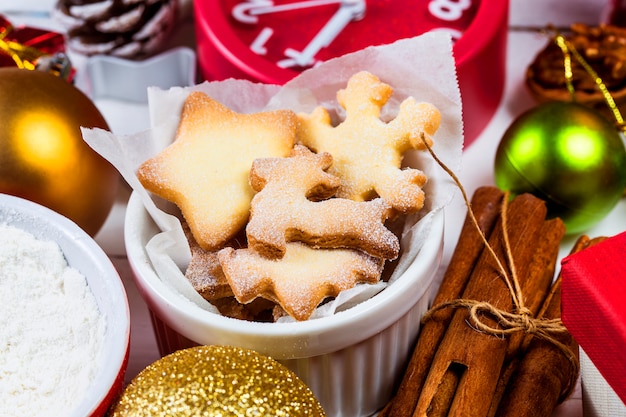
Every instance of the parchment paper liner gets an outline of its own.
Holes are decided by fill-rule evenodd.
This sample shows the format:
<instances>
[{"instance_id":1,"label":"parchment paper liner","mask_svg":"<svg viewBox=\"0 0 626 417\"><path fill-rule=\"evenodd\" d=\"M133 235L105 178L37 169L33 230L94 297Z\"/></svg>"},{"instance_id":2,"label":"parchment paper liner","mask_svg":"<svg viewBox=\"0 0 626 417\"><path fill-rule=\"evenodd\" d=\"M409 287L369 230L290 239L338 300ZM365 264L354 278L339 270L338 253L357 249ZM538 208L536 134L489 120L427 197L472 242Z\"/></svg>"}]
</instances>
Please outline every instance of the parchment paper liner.
<instances>
[{"instance_id":1,"label":"parchment paper liner","mask_svg":"<svg viewBox=\"0 0 626 417\"><path fill-rule=\"evenodd\" d=\"M442 123L434 138L433 150L442 161L456 173L460 168L463 140L462 109L450 36L441 32L432 32L384 46L372 47L325 62L303 73L283 86L267 85L232 79L216 82L206 82L190 87L176 87L166 90L150 87L147 92L152 129L132 135L118 136L100 129L83 129L83 138L93 148L116 167L135 192L139 193L148 212L162 231L151 239L146 248L158 276L190 300L206 310L218 314L217 309L199 295L185 278L183 273L190 258L190 251L178 219L165 211L173 212L170 204L150 194L142 186L134 173L139 165L158 153L174 140L184 100L190 91L202 91L237 112L250 113L274 109L291 109L297 112L311 112L318 104L328 108L336 122L343 119L344 112L336 102L336 92L345 87L350 76L361 70L368 70L393 87L394 94L381 113L382 120L389 120L397 113L399 105L406 97L413 96L416 100L433 103L442 113ZM425 172L429 179L425 188L426 202L423 210L407 219L401 241L401 254L396 267L388 283L362 284L342 293L334 300L317 309L312 318L327 316L370 298L403 274L428 238L433 214L447 206L455 191L455 185L427 151L405 153L405 165L412 166Z\"/></svg>"}]
</instances>

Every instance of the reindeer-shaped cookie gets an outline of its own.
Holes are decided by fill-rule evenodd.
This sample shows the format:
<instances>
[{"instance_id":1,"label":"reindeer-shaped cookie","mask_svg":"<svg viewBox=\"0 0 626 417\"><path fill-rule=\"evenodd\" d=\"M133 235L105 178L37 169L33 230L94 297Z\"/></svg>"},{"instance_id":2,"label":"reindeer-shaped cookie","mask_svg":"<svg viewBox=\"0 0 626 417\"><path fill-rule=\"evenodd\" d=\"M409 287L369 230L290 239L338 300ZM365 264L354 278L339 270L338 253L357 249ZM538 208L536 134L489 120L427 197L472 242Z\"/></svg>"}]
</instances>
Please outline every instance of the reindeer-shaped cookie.
<instances>
[{"instance_id":1,"label":"reindeer-shaped cookie","mask_svg":"<svg viewBox=\"0 0 626 417\"><path fill-rule=\"evenodd\" d=\"M340 185L340 180L326 171L334 160L329 153L315 154L305 147L297 145L289 158L262 158L254 161L250 173L250 184L257 193L252 200L250 219L246 229L249 247L268 258L280 258L284 255L287 242L298 241L320 248L356 248L376 257L387 259L396 259L400 248L398 239L383 223L393 212L392 207L381 198L359 202L343 198L332 198Z\"/></svg>"},{"instance_id":2,"label":"reindeer-shaped cookie","mask_svg":"<svg viewBox=\"0 0 626 417\"><path fill-rule=\"evenodd\" d=\"M380 119L381 108L387 103L393 92L392 88L370 73L364 71L351 76L346 88L337 93L338 102L346 111L345 120L333 127L328 111L322 107L317 108L309 115L299 113L300 125L297 135L298 141L318 153L327 152L333 155L334 163L328 172L340 176L342 183L336 196L361 201L370 199L377 194L399 212L404 213L415 212L422 208L424 201L423 187L427 179L423 172L417 169L401 169L403 154L410 149L425 150L424 140L430 146L432 142L432 137L439 127L441 116L437 108L429 103L418 103L412 96L404 100L395 119L387 122Z\"/></svg>"}]
</instances>

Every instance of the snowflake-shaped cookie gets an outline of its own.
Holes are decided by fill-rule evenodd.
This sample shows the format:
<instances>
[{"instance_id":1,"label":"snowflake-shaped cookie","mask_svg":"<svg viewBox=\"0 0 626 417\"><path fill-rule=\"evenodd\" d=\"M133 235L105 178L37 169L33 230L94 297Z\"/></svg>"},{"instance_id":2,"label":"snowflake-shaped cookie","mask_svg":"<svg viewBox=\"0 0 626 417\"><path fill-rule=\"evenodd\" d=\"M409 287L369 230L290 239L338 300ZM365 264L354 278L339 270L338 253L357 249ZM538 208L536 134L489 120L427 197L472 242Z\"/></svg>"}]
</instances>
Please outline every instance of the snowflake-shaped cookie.
<instances>
[{"instance_id":1,"label":"snowflake-shaped cookie","mask_svg":"<svg viewBox=\"0 0 626 417\"><path fill-rule=\"evenodd\" d=\"M336 126L332 126L329 112L323 107L316 108L310 115L299 113L298 141L317 152L328 152L333 156L334 162L329 172L340 177L343 182L336 196L361 201L370 199L378 195L401 213L417 212L424 205L424 195L422 189L427 179L422 171L411 168L401 169L403 154L410 149L425 149L422 138L431 146L433 136L440 124L441 116L437 108L429 103L419 103L411 96L401 103L398 114L393 120L387 122L380 119L381 110L393 93L392 87L382 82L374 74L364 71L352 76L348 82L347 87L337 93L338 102L346 111L346 118Z\"/></svg>"}]
</instances>

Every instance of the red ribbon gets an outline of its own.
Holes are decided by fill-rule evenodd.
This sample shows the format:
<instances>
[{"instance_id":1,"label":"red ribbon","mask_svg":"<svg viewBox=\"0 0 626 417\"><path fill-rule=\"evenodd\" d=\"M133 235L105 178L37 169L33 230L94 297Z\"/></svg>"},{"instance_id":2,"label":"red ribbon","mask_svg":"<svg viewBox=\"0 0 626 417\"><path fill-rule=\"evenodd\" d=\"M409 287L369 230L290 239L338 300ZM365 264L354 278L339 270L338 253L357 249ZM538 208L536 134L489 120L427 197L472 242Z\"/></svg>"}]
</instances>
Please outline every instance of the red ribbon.
<instances>
[{"instance_id":1,"label":"red ribbon","mask_svg":"<svg viewBox=\"0 0 626 417\"><path fill-rule=\"evenodd\" d=\"M62 34L46 30L24 26L14 27L9 20L0 14L0 67L13 66L29 69L34 69L38 58L45 55L53 55L60 52L65 52L65 41Z\"/></svg>"}]
</instances>

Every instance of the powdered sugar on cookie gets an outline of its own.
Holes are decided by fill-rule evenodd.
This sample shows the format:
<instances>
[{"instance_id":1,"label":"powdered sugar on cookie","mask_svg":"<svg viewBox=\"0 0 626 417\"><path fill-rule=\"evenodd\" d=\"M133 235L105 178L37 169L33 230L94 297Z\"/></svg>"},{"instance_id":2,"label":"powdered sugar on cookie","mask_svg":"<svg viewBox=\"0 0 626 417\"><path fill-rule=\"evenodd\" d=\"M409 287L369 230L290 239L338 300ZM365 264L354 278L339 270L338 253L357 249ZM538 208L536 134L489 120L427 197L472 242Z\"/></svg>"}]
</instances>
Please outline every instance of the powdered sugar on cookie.
<instances>
[{"instance_id":1,"label":"powdered sugar on cookie","mask_svg":"<svg viewBox=\"0 0 626 417\"><path fill-rule=\"evenodd\" d=\"M251 200L254 194L248 182L248 175L253 160L262 157L276 157L287 156L293 147L295 138L296 115L288 110L250 114L236 113L203 93L193 91L186 100L175 141L158 155L142 164L137 172L137 176L146 189L176 204L181 210L198 244L206 250L217 250L244 227L248 219Z\"/></svg>"},{"instance_id":2,"label":"powdered sugar on cookie","mask_svg":"<svg viewBox=\"0 0 626 417\"><path fill-rule=\"evenodd\" d=\"M435 106L409 98L401 102L397 116L389 121L380 120L381 110L393 93L392 88L368 72L360 72L351 77L346 88L337 92L338 103L346 110L346 119L333 127L328 111L320 106L309 115L285 110L247 114L236 113L203 93L193 92L187 97L174 143L140 166L137 175L145 188L177 205L189 226L192 258L185 274L195 289L222 311L238 311L235 301L244 305L264 299L277 304L275 311L282 310L297 320L307 320L321 302L361 283L378 283L386 261L396 259L400 252L399 238L385 224L399 216L420 210L424 206L426 175L417 168L401 168L404 153L411 149L424 150L439 127L441 115ZM234 248L229 242L245 228L245 241L241 237ZM249 311L237 312L237 316L256 317L257 307Z\"/></svg>"},{"instance_id":3,"label":"powdered sugar on cookie","mask_svg":"<svg viewBox=\"0 0 626 417\"><path fill-rule=\"evenodd\" d=\"M398 256L399 244L397 237L383 224L392 214L391 206L381 199L359 202L342 198L331 198L340 185L339 179L325 171L332 163L332 157L329 153L315 154L303 146L297 146L289 158L265 158L255 160L250 173L252 187L257 193L252 201L251 217L246 230L249 246L259 253L270 258L278 258L284 255L286 243L290 241L300 241L316 247L325 248L348 248L359 249L371 255L385 259L394 259Z\"/></svg>"},{"instance_id":4,"label":"powdered sugar on cookie","mask_svg":"<svg viewBox=\"0 0 626 417\"><path fill-rule=\"evenodd\" d=\"M383 265L383 261L356 250L342 249L315 249L300 243L288 243L282 259L276 260L268 259L249 249L234 250L227 248L219 252L220 262L238 300L243 303L249 302L260 296L278 302L286 312L297 320L307 320L314 310L325 298L335 296L341 291L352 287L359 282L375 283L379 280Z\"/></svg>"},{"instance_id":5,"label":"powdered sugar on cookie","mask_svg":"<svg viewBox=\"0 0 626 417\"><path fill-rule=\"evenodd\" d=\"M330 115L324 107L318 107L310 114L298 114L300 121L298 132L298 141L316 152L329 152L335 160L328 172L341 177L342 183L337 196L361 201L370 199L377 195L381 197L401 213L416 212L424 206L424 194L422 189L427 179L422 171L410 168L401 169L403 154L410 149L424 149L422 137L431 145L433 136L439 127L441 116L437 108L429 103L420 103L410 97L403 101L396 118L388 122L380 119L381 108L387 103L393 92L392 88L378 79L375 75L364 71L353 75L348 82L347 88L337 92L337 101L346 111L346 118L336 126L332 126Z\"/></svg>"}]
</instances>

